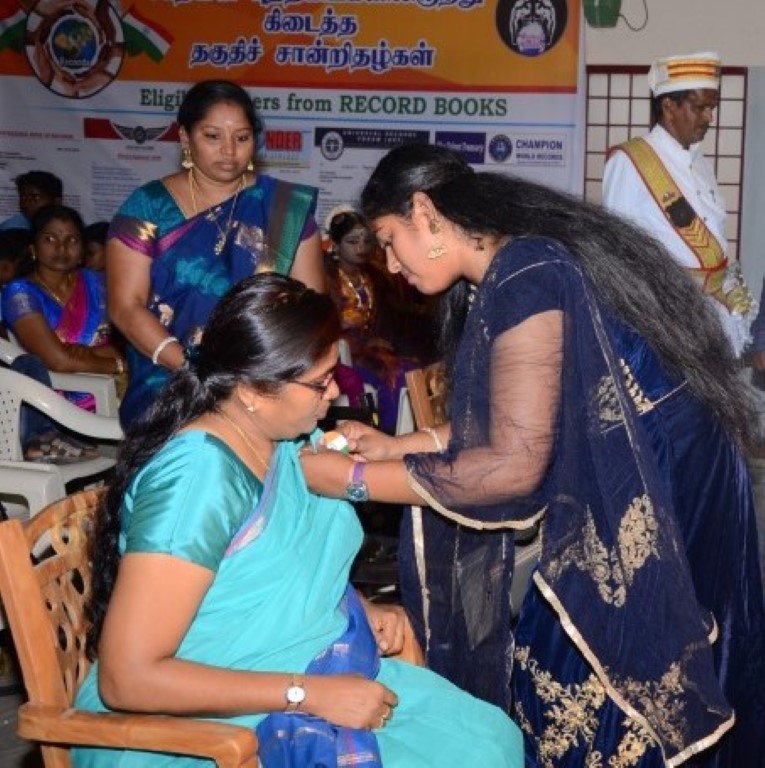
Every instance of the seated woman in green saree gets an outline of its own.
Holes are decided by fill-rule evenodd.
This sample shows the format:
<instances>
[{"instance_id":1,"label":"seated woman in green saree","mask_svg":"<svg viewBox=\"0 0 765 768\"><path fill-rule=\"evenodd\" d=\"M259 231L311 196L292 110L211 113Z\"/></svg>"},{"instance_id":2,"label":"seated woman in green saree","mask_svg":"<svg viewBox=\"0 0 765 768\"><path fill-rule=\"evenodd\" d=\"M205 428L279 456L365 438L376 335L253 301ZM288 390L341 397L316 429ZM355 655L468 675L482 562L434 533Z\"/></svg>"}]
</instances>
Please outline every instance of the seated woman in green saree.
<instances>
[{"instance_id":1,"label":"seated woman in green saree","mask_svg":"<svg viewBox=\"0 0 765 768\"><path fill-rule=\"evenodd\" d=\"M219 303L187 365L176 371L145 417L128 432L113 484L99 517L94 552L89 644L98 659L77 695L76 707L88 710L118 709L216 718L254 727L260 738L259 758L265 768L336 766L520 768L523 760L520 732L500 709L474 698L426 669L382 656L400 650L404 617L401 608L367 604L349 587L348 572L362 541L362 530L350 503L309 493L300 467L299 450L321 438L315 427L339 392L334 380L340 326L332 300L285 276L257 275L241 282ZM172 755L80 748L73 754L76 768L194 766L204 762Z\"/></svg>"}]
</instances>

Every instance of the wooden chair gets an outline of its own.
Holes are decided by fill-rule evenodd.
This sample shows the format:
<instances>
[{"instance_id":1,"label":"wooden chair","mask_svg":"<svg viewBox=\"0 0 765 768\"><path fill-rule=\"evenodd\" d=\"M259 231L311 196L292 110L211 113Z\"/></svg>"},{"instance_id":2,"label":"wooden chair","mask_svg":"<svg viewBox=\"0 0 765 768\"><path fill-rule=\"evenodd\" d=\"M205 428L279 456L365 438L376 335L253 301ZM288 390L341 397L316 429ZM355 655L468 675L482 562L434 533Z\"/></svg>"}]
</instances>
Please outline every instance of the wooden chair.
<instances>
[{"instance_id":1,"label":"wooden chair","mask_svg":"<svg viewBox=\"0 0 765 768\"><path fill-rule=\"evenodd\" d=\"M442 363L434 363L424 368L413 369L404 374L415 424L418 429L427 428L432 428L446 421L446 390L445 373Z\"/></svg>"},{"instance_id":2,"label":"wooden chair","mask_svg":"<svg viewBox=\"0 0 765 768\"><path fill-rule=\"evenodd\" d=\"M446 391L445 372L442 363L435 363L425 368L409 370L405 375L414 424L418 429L435 427L446 421ZM541 553L541 543L538 525L533 528L517 532L515 536L515 559L513 577L511 587L511 603L513 616L517 615L533 572Z\"/></svg>"},{"instance_id":3,"label":"wooden chair","mask_svg":"<svg viewBox=\"0 0 765 768\"><path fill-rule=\"evenodd\" d=\"M48 506L26 524L14 519L0 523L0 591L19 660L28 699L18 710L18 735L40 743L46 768L71 768L70 747L75 744L173 753L213 759L220 768L258 768L257 737L249 728L185 717L137 714L93 713L73 709L74 697L90 666L85 653L86 622L83 611L91 583L87 546L95 511L105 488L77 493ZM400 657L413 663L423 663L422 654L409 627L405 647ZM36 559L32 553L39 550L39 541L47 543L49 555Z\"/></svg>"}]
</instances>

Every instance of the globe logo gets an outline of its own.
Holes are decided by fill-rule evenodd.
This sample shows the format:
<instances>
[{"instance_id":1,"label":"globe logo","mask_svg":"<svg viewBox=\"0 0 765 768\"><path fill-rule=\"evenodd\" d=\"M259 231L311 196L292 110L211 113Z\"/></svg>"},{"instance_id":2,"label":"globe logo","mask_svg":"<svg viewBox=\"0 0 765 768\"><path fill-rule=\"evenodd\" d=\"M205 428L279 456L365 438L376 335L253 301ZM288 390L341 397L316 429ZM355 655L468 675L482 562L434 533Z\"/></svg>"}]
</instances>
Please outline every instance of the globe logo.
<instances>
[{"instance_id":1,"label":"globe logo","mask_svg":"<svg viewBox=\"0 0 765 768\"><path fill-rule=\"evenodd\" d=\"M61 68L75 74L90 69L97 58L99 50L99 46L97 33L88 20L80 16L63 16L53 27L47 42L51 58L56 61Z\"/></svg>"},{"instance_id":2,"label":"globe logo","mask_svg":"<svg viewBox=\"0 0 765 768\"><path fill-rule=\"evenodd\" d=\"M109 85L118 74L125 53L124 36L120 16L108 0L39 0L29 14L26 26L25 52L33 72L40 82L51 91L67 98L88 98Z\"/></svg>"}]
</instances>

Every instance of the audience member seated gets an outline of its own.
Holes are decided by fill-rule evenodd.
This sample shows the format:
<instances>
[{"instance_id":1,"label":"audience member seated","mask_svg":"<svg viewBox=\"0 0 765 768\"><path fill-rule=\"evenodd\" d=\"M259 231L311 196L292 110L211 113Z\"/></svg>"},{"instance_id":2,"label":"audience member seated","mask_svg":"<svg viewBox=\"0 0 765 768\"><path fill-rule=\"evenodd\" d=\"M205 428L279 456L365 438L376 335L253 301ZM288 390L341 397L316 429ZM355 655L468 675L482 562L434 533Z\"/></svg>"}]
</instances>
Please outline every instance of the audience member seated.
<instances>
[{"instance_id":1,"label":"audience member seated","mask_svg":"<svg viewBox=\"0 0 765 768\"><path fill-rule=\"evenodd\" d=\"M502 710L472 697L427 669L383 656L401 650L405 620L401 608L365 602L349 584L349 569L363 537L352 505L309 493L302 475L298 452L321 437L315 426L339 392L334 380L340 328L332 300L287 277L260 273L237 284L214 308L199 346L186 351L188 364L178 369L147 412L128 433L117 472L96 524L88 648L97 659L78 693L75 707L91 711L117 710L204 716L252 727L258 733L263 767L343 765L395 768L520 768L523 762L521 733ZM198 761L164 754L78 747L74 752L74 768L195 766Z\"/></svg>"},{"instance_id":2,"label":"audience member seated","mask_svg":"<svg viewBox=\"0 0 765 768\"><path fill-rule=\"evenodd\" d=\"M5 286L19 276L22 265L29 259L29 246L32 241L28 229L16 229L0 230L0 297L2 296ZM2 317L1 301L0 304L0 335L4 338L8 337Z\"/></svg>"},{"instance_id":3,"label":"audience member seated","mask_svg":"<svg viewBox=\"0 0 765 768\"><path fill-rule=\"evenodd\" d=\"M84 241L85 257L84 266L89 269L96 271L104 271L105 267L105 247L109 225L109 221L99 221L86 226L84 232Z\"/></svg>"},{"instance_id":4,"label":"audience member seated","mask_svg":"<svg viewBox=\"0 0 765 768\"><path fill-rule=\"evenodd\" d=\"M35 213L40 209L49 205L60 205L63 198L63 185L60 179L50 172L35 170L17 176L14 180L18 192L20 212L0 222L0 230L13 229L30 229L31 221Z\"/></svg>"},{"instance_id":5,"label":"audience member seated","mask_svg":"<svg viewBox=\"0 0 765 768\"><path fill-rule=\"evenodd\" d=\"M54 205L39 210L32 219L31 239L32 271L28 276L11 281L2 293L2 316L21 346L30 353L13 362L15 369L50 386L48 371L97 373L121 375L125 372L124 359L110 340L109 327L106 317L103 274L80 268L83 256L83 223L78 213L69 207ZM27 413L28 419L22 423L22 440L27 458L45 460L71 460L93 453L94 449L74 439L66 439L44 416ZM93 395L67 392L66 396L79 406L89 410L94 410Z\"/></svg>"},{"instance_id":6,"label":"audience member seated","mask_svg":"<svg viewBox=\"0 0 765 768\"><path fill-rule=\"evenodd\" d=\"M331 215L327 227L331 247L325 263L329 291L340 313L343 336L348 342L354 367L361 375L362 379L377 390L380 428L389 433L395 430L400 389L405 385L404 376L405 371L420 364L419 360L398 356L396 348L396 340L404 334L407 323L403 319L407 313L406 303L391 279L374 264L372 257L377 246L373 236L362 216L353 210L345 209Z\"/></svg>"}]
</instances>

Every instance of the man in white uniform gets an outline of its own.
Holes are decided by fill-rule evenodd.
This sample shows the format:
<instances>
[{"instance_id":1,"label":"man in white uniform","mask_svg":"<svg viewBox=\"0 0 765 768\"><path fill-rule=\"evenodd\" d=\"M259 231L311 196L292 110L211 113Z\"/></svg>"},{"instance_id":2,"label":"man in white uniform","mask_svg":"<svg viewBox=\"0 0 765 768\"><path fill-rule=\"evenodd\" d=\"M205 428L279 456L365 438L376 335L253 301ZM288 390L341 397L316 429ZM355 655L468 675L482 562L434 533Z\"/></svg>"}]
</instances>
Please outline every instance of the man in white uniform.
<instances>
[{"instance_id":1,"label":"man in white uniform","mask_svg":"<svg viewBox=\"0 0 765 768\"><path fill-rule=\"evenodd\" d=\"M712 168L702 154L701 143L712 121L719 100L720 58L714 52L662 58L653 63L647 76L651 94L651 131L645 136L633 139L610 150L603 177L603 201L606 206L637 223L661 241L679 263L685 267L719 310L723 325L737 355L741 354L749 338L749 327L756 311L756 307L737 270L729 268L726 256L725 208Z\"/></svg>"}]
</instances>

